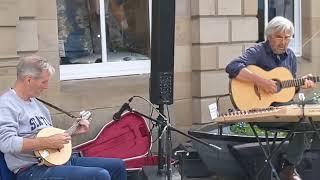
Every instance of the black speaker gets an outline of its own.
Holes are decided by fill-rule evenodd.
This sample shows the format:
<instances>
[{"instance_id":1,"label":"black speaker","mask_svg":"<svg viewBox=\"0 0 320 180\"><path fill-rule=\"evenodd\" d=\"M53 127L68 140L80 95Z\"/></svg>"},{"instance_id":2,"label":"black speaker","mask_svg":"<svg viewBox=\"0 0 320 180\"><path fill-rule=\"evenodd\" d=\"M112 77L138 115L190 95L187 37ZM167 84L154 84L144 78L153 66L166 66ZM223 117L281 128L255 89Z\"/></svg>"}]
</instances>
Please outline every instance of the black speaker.
<instances>
[{"instance_id":1,"label":"black speaker","mask_svg":"<svg viewBox=\"0 0 320 180\"><path fill-rule=\"evenodd\" d=\"M174 37L175 29L175 0L152 0L152 15L151 50L151 68L149 90L150 99L152 103L160 105L161 104L173 104L173 94L174 72L174 43L175 35Z\"/></svg>"}]
</instances>

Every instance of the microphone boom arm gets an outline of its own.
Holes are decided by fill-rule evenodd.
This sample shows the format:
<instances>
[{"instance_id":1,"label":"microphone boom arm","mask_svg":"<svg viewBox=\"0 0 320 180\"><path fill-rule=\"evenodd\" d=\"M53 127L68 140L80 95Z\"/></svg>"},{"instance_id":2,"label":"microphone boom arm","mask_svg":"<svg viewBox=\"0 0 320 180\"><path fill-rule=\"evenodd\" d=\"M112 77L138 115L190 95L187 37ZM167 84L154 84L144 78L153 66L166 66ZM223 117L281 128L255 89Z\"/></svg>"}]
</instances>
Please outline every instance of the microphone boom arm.
<instances>
[{"instance_id":1,"label":"microphone boom arm","mask_svg":"<svg viewBox=\"0 0 320 180\"><path fill-rule=\"evenodd\" d=\"M172 127L170 123L166 123L167 121L166 122L162 121L160 121L151 117L148 116L133 109L129 106L129 111L135 113L144 117L152 121L157 123L158 124L162 125L168 129L168 128L173 131L177 132L185 136L202 144L206 146L211 148L215 148L215 149L220 151L221 149L222 151L222 148L218 146L211 144L208 143L204 141L193 136L187 134L173 127Z\"/></svg>"}]
</instances>

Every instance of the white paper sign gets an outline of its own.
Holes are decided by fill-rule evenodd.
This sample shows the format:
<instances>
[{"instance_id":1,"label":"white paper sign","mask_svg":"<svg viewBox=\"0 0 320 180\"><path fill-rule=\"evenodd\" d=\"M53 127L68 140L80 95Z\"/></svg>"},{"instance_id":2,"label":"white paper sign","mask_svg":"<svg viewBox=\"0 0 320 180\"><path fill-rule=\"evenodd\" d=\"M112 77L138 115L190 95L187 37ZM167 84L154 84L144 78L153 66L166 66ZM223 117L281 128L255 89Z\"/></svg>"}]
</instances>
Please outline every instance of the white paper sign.
<instances>
[{"instance_id":1,"label":"white paper sign","mask_svg":"<svg viewBox=\"0 0 320 180\"><path fill-rule=\"evenodd\" d=\"M305 100L305 96L304 93L298 93L298 97L300 101L304 101Z\"/></svg>"},{"instance_id":2,"label":"white paper sign","mask_svg":"<svg viewBox=\"0 0 320 180\"><path fill-rule=\"evenodd\" d=\"M213 119L217 118L218 114L217 109L217 104L215 103L209 105L209 110L211 117L211 119Z\"/></svg>"}]
</instances>

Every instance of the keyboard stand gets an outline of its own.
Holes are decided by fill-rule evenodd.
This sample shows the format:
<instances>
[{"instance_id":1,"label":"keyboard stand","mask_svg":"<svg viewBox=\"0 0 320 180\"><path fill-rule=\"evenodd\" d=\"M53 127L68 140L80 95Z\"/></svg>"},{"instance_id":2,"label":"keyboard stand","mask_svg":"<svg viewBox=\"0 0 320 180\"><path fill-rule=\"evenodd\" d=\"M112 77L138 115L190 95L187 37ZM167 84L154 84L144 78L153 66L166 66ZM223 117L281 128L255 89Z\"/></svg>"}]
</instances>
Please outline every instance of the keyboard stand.
<instances>
[{"instance_id":1,"label":"keyboard stand","mask_svg":"<svg viewBox=\"0 0 320 180\"><path fill-rule=\"evenodd\" d=\"M254 127L254 123L249 123L250 127L251 128L253 132L266 159L265 160L266 163L270 166L271 170L271 174L276 180L280 180L280 179L275 167L272 162L272 159L284 143L292 137L294 133L294 129L290 130L290 131L286 136L280 143L280 144L273 148L275 146L275 142L277 137L275 136L272 144L272 148L270 148L270 144L268 138L267 131L265 132L266 140L266 147L264 147ZM266 167L266 164L264 167L260 169L256 175L255 174L256 179L259 179L259 177L262 172Z\"/></svg>"},{"instance_id":2,"label":"keyboard stand","mask_svg":"<svg viewBox=\"0 0 320 180\"><path fill-rule=\"evenodd\" d=\"M284 139L282 139L280 143L276 146L275 142L277 138L277 132L273 138L273 141L271 147L270 144L268 136L267 131L266 129L265 131L265 138L266 136L265 148L254 127L254 123L249 123L250 127L252 130L254 134L265 157L265 159L266 165L257 172L255 176L256 178L254 179L259 179L259 175L260 175L268 164L271 169L271 175L274 179L279 180L280 180L278 173L276 170L275 166L273 164L272 160L274 157L278 152L284 143L290 139L296 133L303 133L312 132L316 133L320 140L320 133L311 117L301 117L299 120L290 130ZM303 123L309 123L311 126L311 131L309 130L301 131L297 131L298 126ZM283 130L277 129L275 130L279 132ZM308 122L304 121L308 118Z\"/></svg>"}]
</instances>

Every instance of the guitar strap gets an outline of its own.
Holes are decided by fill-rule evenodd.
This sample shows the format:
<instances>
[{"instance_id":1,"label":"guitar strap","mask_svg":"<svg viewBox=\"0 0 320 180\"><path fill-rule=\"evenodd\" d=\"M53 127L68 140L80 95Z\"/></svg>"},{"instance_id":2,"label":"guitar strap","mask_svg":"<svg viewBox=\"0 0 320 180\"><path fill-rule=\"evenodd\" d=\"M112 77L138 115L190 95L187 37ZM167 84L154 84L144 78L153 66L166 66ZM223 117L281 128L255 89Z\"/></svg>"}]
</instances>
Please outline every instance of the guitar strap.
<instances>
[{"instance_id":1,"label":"guitar strap","mask_svg":"<svg viewBox=\"0 0 320 180\"><path fill-rule=\"evenodd\" d=\"M62 109L54 105L39 98L36 98L37 100L41 102L54 109L56 109L56 110L61 112L67 115L72 118L79 118L70 113L65 111Z\"/></svg>"}]
</instances>

